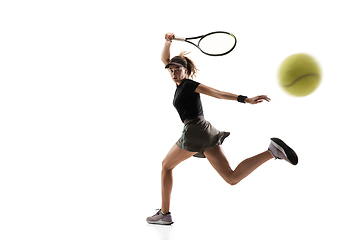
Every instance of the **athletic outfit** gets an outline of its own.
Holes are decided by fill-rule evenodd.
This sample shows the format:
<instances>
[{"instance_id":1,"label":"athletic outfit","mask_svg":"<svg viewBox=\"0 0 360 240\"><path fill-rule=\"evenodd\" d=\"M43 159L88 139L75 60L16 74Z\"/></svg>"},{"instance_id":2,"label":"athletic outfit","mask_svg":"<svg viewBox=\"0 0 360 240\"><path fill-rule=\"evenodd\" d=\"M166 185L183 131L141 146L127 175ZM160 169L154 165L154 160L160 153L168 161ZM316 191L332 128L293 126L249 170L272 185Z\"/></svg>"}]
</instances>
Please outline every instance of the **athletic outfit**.
<instances>
[{"instance_id":1,"label":"athletic outfit","mask_svg":"<svg viewBox=\"0 0 360 240\"><path fill-rule=\"evenodd\" d=\"M221 145L226 137L227 137L231 134L228 132L219 131L208 122L205 120L201 101L200 94L195 92L200 83L197 82L190 79L185 79L181 84L177 86L174 97L173 104L178 112L181 119L184 124L183 132L176 144L179 148L196 153L192 156L203 158L205 158L204 152L211 149L216 146ZM271 138L271 142L268 149L276 159L283 159L294 165L298 164L298 159L296 153L281 140L277 138ZM169 225L173 223L171 213L163 213L158 209L156 214L146 219L147 223L154 224ZM166 67L172 64L173 65L184 66L186 69L186 63L181 59L174 57ZM239 95L237 100L244 103L246 96Z\"/></svg>"},{"instance_id":2,"label":"athletic outfit","mask_svg":"<svg viewBox=\"0 0 360 240\"><path fill-rule=\"evenodd\" d=\"M181 119L184 124L183 132L176 144L180 148L192 152L197 152L194 156L196 157L205 158L204 151L210 150L214 147L223 143L224 139L231 134L228 132L221 132L211 125L211 123L205 120L201 101L200 94L195 92L196 89L200 83L194 81L186 78L180 85L178 85L174 96L173 105L177 110Z\"/></svg>"}]
</instances>

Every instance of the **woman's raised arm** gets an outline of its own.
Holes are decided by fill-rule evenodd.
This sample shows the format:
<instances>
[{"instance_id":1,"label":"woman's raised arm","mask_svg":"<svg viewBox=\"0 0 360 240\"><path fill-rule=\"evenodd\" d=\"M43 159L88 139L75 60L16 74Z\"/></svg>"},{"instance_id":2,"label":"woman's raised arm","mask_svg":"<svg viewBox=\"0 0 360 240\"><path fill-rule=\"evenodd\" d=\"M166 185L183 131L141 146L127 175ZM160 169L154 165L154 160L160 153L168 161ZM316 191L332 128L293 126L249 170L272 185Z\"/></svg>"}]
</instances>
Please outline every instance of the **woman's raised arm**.
<instances>
[{"instance_id":1,"label":"woman's raised arm","mask_svg":"<svg viewBox=\"0 0 360 240\"><path fill-rule=\"evenodd\" d=\"M166 66L170 61L170 47L173 39L175 35L172 33L167 33L165 36L166 41L165 42L163 50L161 56L161 60Z\"/></svg>"}]
</instances>

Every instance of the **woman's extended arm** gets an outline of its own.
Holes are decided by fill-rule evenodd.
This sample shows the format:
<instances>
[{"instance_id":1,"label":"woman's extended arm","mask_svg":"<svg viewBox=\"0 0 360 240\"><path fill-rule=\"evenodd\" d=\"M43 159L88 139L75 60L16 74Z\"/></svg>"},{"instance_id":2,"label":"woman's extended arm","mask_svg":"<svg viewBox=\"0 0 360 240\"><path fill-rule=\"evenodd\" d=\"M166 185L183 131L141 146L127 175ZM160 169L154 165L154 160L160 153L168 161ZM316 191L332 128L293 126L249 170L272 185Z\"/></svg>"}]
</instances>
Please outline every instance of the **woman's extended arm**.
<instances>
[{"instance_id":1,"label":"woman's extended arm","mask_svg":"<svg viewBox=\"0 0 360 240\"><path fill-rule=\"evenodd\" d=\"M230 93L220 91L207 86L202 84L201 84L196 88L195 92L207 95L215 98L229 100L237 100L238 95L237 95Z\"/></svg>"},{"instance_id":2,"label":"woman's extended arm","mask_svg":"<svg viewBox=\"0 0 360 240\"><path fill-rule=\"evenodd\" d=\"M202 84L201 84L196 88L195 92L203 94L220 99L231 100L237 100L238 95L226 92L223 92L204 85ZM255 104L263 102L263 100L269 101L272 100L265 95L260 95L252 98L247 98L245 99L245 103Z\"/></svg>"},{"instance_id":3,"label":"woman's extended arm","mask_svg":"<svg viewBox=\"0 0 360 240\"><path fill-rule=\"evenodd\" d=\"M166 41L165 42L163 50L161 56L161 60L166 66L170 61L170 47L173 39L175 35L172 33L167 33L165 36Z\"/></svg>"}]
</instances>

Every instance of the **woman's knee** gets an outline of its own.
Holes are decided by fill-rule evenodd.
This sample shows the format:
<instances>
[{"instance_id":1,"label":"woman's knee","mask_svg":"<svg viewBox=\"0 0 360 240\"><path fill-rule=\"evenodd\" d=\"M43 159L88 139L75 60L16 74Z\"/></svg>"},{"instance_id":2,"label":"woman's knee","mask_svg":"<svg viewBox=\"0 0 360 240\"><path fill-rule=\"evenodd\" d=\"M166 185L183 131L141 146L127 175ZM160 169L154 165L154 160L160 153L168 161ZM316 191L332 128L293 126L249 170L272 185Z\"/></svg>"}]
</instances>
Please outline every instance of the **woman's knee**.
<instances>
[{"instance_id":1,"label":"woman's knee","mask_svg":"<svg viewBox=\"0 0 360 240\"><path fill-rule=\"evenodd\" d=\"M234 176L229 176L225 179L224 179L227 183L233 186L237 184L239 181L237 181L237 180L232 177Z\"/></svg>"},{"instance_id":2,"label":"woman's knee","mask_svg":"<svg viewBox=\"0 0 360 240\"><path fill-rule=\"evenodd\" d=\"M178 165L178 164L192 156L194 153L183 150L180 148L175 144L171 150L169 152L162 162L162 169L166 171L170 171Z\"/></svg>"},{"instance_id":3,"label":"woman's knee","mask_svg":"<svg viewBox=\"0 0 360 240\"><path fill-rule=\"evenodd\" d=\"M222 176L223 178L228 184L233 186L238 184L240 181L239 179L235 178L234 173L233 171L232 173L230 173L224 176Z\"/></svg>"},{"instance_id":4,"label":"woman's knee","mask_svg":"<svg viewBox=\"0 0 360 240\"><path fill-rule=\"evenodd\" d=\"M171 170L175 167L173 166L170 164L169 164L168 160L167 162L165 158L162 162L162 171L168 172L169 171L173 171Z\"/></svg>"},{"instance_id":5,"label":"woman's knee","mask_svg":"<svg viewBox=\"0 0 360 240\"><path fill-rule=\"evenodd\" d=\"M238 184L240 182L233 179L231 179L228 183L233 186Z\"/></svg>"}]
</instances>

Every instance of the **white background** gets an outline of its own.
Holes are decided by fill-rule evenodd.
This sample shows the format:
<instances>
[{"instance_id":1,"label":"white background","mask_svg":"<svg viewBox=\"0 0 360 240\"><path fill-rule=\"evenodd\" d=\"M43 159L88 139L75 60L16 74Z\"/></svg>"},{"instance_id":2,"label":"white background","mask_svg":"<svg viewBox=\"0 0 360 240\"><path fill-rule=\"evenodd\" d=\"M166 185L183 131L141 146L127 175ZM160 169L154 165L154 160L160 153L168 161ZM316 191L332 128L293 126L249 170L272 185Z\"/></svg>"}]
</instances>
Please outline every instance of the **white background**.
<instances>
[{"instance_id":1,"label":"white background","mask_svg":"<svg viewBox=\"0 0 360 240\"><path fill-rule=\"evenodd\" d=\"M0 238L5 239L245 239L359 239L359 155L357 151L360 119L358 102L360 38L358 33L360 18L356 1L264 1L142 1L9 1L0 3ZM175 86L160 60L165 33L172 32L185 37L195 36L218 30L230 31L238 38L238 44L232 53L223 57L208 57L188 43L174 42L171 49L172 57L182 50L188 50L201 72L195 80L219 90L250 96L267 94L273 101L253 106L202 96L205 117L218 129L232 132L222 147L233 169L242 160L266 150L272 136L281 138L299 153L299 165L293 166L284 161L269 161L236 186L227 185L205 159L190 158L175 168L171 210L175 224L170 227L148 225L144 220L161 206L160 183L161 161L181 134L182 124L172 103ZM305 98L290 97L279 88L276 76L279 65L287 56L300 52L309 53L319 61L323 72L322 83L315 93Z\"/></svg>"}]
</instances>

